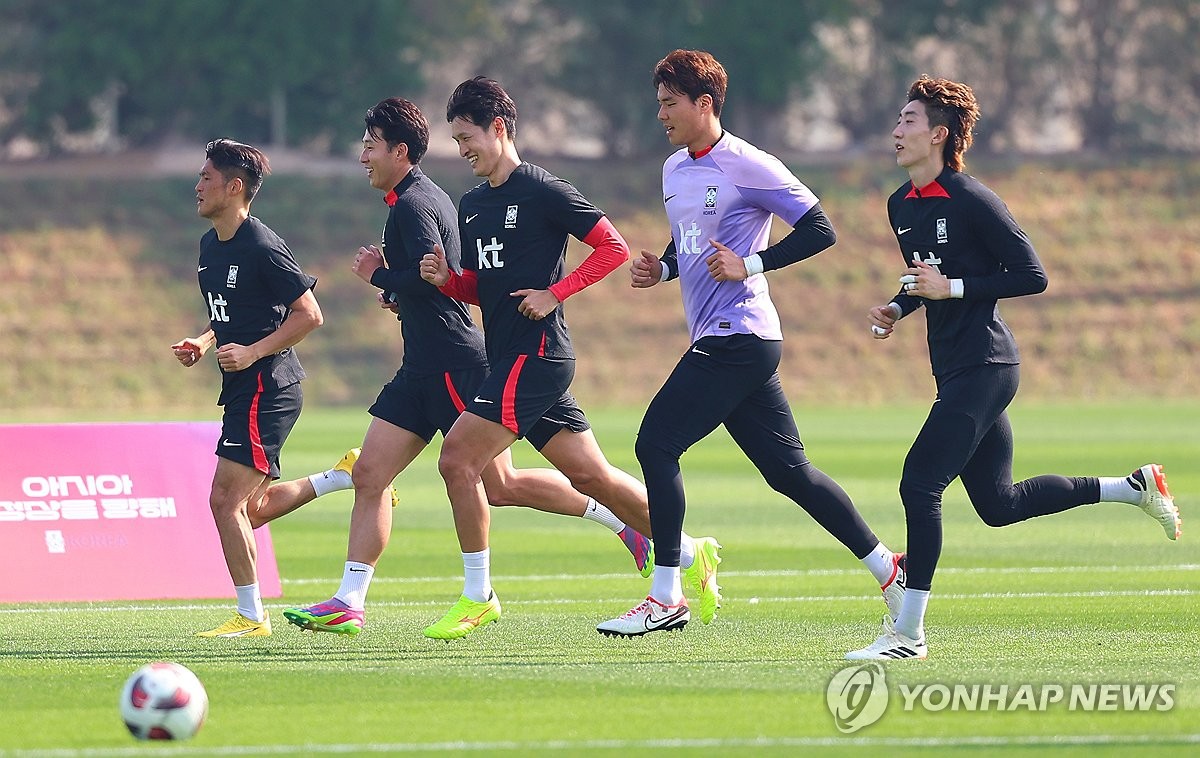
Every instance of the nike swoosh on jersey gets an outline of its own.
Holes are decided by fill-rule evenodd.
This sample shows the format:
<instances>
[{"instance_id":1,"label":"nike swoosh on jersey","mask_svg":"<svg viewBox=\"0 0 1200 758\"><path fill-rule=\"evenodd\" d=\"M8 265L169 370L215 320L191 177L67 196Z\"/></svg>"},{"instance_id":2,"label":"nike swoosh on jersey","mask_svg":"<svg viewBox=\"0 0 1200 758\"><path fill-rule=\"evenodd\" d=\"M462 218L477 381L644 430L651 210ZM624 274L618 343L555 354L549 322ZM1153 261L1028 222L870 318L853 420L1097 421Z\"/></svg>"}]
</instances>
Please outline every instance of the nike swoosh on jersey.
<instances>
[{"instance_id":1,"label":"nike swoosh on jersey","mask_svg":"<svg viewBox=\"0 0 1200 758\"><path fill-rule=\"evenodd\" d=\"M472 401L483 404L494 404L494 402L490 400L480 398L480 397L476 396Z\"/></svg>"},{"instance_id":2,"label":"nike swoosh on jersey","mask_svg":"<svg viewBox=\"0 0 1200 758\"><path fill-rule=\"evenodd\" d=\"M222 446L231 447L242 446L242 443L237 443L231 442L227 440L222 440Z\"/></svg>"},{"instance_id":3,"label":"nike swoosh on jersey","mask_svg":"<svg viewBox=\"0 0 1200 758\"><path fill-rule=\"evenodd\" d=\"M465 223L469 223L480 214L476 213L469 216L465 217Z\"/></svg>"},{"instance_id":4,"label":"nike swoosh on jersey","mask_svg":"<svg viewBox=\"0 0 1200 758\"><path fill-rule=\"evenodd\" d=\"M208 266L203 266L205 267L198 267L197 269L197 273L203 272L203 271L207 270Z\"/></svg>"},{"instance_id":5,"label":"nike swoosh on jersey","mask_svg":"<svg viewBox=\"0 0 1200 758\"><path fill-rule=\"evenodd\" d=\"M906 233L912 229L911 227L907 228L897 227L897 236L902 235Z\"/></svg>"},{"instance_id":6,"label":"nike swoosh on jersey","mask_svg":"<svg viewBox=\"0 0 1200 758\"><path fill-rule=\"evenodd\" d=\"M664 203L668 202L672 199L677 196L678 193L676 193L666 197L665 196L663 201Z\"/></svg>"}]
</instances>

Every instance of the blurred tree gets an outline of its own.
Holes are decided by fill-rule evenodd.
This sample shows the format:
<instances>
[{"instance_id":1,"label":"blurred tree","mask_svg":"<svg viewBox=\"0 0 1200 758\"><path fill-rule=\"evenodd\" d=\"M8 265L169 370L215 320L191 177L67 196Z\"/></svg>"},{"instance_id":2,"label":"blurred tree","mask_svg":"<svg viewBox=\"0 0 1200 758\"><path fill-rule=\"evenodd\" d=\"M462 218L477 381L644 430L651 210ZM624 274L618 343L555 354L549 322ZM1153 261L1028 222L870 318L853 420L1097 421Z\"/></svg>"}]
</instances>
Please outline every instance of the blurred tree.
<instances>
[{"instance_id":1,"label":"blurred tree","mask_svg":"<svg viewBox=\"0 0 1200 758\"><path fill-rule=\"evenodd\" d=\"M521 109L522 139L533 152L577 153L581 144L614 156L661 154L666 148L656 121L650 78L654 63L675 47L708 49L725 65L732 79L724 122L733 131L777 153L812 102L824 106L818 121L834 120L853 148L883 142L908 83L922 72L970 81L984 105L977 149L1146 148L1200 150L1200 58L1193 49L1200 34L1200 0L909 0L902 4L880 0L704 0L579 2L575 0L308 0L70 0L0 0L0 148L19 136L66 148L139 146L177 136L193 140L225 134L250 141L329 149L355 143L362 111L385 94L402 94L441 107L451 86L479 72L497 78L512 92Z\"/></svg>"},{"instance_id":2,"label":"blurred tree","mask_svg":"<svg viewBox=\"0 0 1200 758\"><path fill-rule=\"evenodd\" d=\"M119 124L120 137L132 144L152 142L174 133L205 137L223 133L258 142L330 141L332 134L354 132L347 127L384 92L417 83L417 71L406 56L417 39L414 27L405 23L409 3L399 0L343 0L335 6L316 0L296 0L285 5L267 0L197 0L114 2L103 0L76 0L70 3L25 3L22 12L35 37L23 62L39 74L25 113L25 129L40 135L94 128L104 116Z\"/></svg>"},{"instance_id":3,"label":"blurred tree","mask_svg":"<svg viewBox=\"0 0 1200 758\"><path fill-rule=\"evenodd\" d=\"M1062 102L1059 78L1056 73L1064 53L1054 33L1055 0L1009 0L1001 4L988 0L963 0L959 6L968 10L967 23L961 25L956 38L952 65L964 81L972 85L980 102L982 114L976 129L975 151L1013 150L1019 137L1029 139L1028 133L1044 133L1047 124L1057 116ZM1043 128L1023 129L1022 121L1041 123ZM933 68L930 75L949 75Z\"/></svg>"},{"instance_id":4,"label":"blurred tree","mask_svg":"<svg viewBox=\"0 0 1200 758\"><path fill-rule=\"evenodd\" d=\"M557 88L585 104L608 154L619 156L662 152L664 142L655 118L654 92L650 85L654 64L673 49L681 48L709 50L730 74L730 90L723 119L728 127L748 139L769 146L781 142L785 126L783 115L792 96L806 88L809 78L820 69L814 27L824 19L840 17L840 6L817 0L742 0L734 4L717 0L681 0L671 3L647 3L642 0L614 0L585 6L571 0L546 0L545 5L565 23L575 22L575 36L564 52L562 65L551 77Z\"/></svg>"},{"instance_id":5,"label":"blurred tree","mask_svg":"<svg viewBox=\"0 0 1200 758\"><path fill-rule=\"evenodd\" d=\"M1200 3L1189 0L1163 0L1146 9L1143 40L1133 75L1136 80L1137 103L1129 117L1142 144L1151 149L1197 149L1200 145L1200 58L1195 51L1196 42L1200 39Z\"/></svg>"},{"instance_id":6,"label":"blurred tree","mask_svg":"<svg viewBox=\"0 0 1200 758\"><path fill-rule=\"evenodd\" d=\"M1065 51L1064 68L1067 73L1066 88L1074 101L1084 148L1101 151L1113 148L1123 129L1122 122L1130 114L1130 97L1136 96L1137 90L1130 80L1129 73L1135 66L1140 37L1138 30L1147 6L1155 3L1136 0L1059 0L1057 6L1060 14L1059 39Z\"/></svg>"},{"instance_id":7,"label":"blurred tree","mask_svg":"<svg viewBox=\"0 0 1200 758\"><path fill-rule=\"evenodd\" d=\"M0 146L22 133L22 116L28 109L28 97L34 86L36 78L32 64L35 35L31 25L27 20L31 6L36 4L38 0L8 0L0 3Z\"/></svg>"},{"instance_id":8,"label":"blurred tree","mask_svg":"<svg viewBox=\"0 0 1200 758\"><path fill-rule=\"evenodd\" d=\"M953 76L954 72L947 64L953 57L955 46L965 30L976 24L991 3L966 0L909 0L901 6L870 0L852 0L845 4L845 17L840 25L830 27L824 36L827 58L822 74L831 85L840 123L846 130L853 145L877 143L894 123L908 87L918 74Z\"/></svg>"},{"instance_id":9,"label":"blurred tree","mask_svg":"<svg viewBox=\"0 0 1200 758\"><path fill-rule=\"evenodd\" d=\"M694 8L693 0L676 3L647 3L642 0L610 0L604 3L580 4L571 0L548 0L548 5L564 23L569 19L575 23L575 38L564 48L562 65L551 79L568 97L578 102L595 136L602 141L607 156L641 155L662 152L665 142L655 116L655 95L651 83L654 65L670 50L682 45L687 37L689 12Z\"/></svg>"},{"instance_id":10,"label":"blurred tree","mask_svg":"<svg viewBox=\"0 0 1200 758\"><path fill-rule=\"evenodd\" d=\"M731 77L725 124L741 136L766 149L779 150L788 126L784 115L791 99L810 93L813 80L823 77L823 56L816 34L819 25L842 25L849 19L849 5L821 0L794 0L782 3L771 0L742 0L732 3L721 0L693 0L689 15L696 46L711 51L722 63Z\"/></svg>"}]
</instances>

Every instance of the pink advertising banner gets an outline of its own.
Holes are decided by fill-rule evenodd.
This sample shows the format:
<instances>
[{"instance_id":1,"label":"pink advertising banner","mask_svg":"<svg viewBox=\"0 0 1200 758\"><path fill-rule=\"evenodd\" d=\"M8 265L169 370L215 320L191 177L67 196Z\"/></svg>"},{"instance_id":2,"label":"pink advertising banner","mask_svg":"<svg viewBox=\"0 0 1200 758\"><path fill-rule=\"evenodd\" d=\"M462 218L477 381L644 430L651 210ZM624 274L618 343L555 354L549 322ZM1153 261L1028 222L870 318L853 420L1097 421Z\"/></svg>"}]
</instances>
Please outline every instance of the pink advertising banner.
<instances>
[{"instance_id":1,"label":"pink advertising banner","mask_svg":"<svg viewBox=\"0 0 1200 758\"><path fill-rule=\"evenodd\" d=\"M164 423L0 425L0 603L215 598L231 598L234 592L207 501L216 462L213 451L221 429L217 422ZM264 597L281 597L281 584L268 527L256 529L259 581Z\"/></svg>"}]
</instances>

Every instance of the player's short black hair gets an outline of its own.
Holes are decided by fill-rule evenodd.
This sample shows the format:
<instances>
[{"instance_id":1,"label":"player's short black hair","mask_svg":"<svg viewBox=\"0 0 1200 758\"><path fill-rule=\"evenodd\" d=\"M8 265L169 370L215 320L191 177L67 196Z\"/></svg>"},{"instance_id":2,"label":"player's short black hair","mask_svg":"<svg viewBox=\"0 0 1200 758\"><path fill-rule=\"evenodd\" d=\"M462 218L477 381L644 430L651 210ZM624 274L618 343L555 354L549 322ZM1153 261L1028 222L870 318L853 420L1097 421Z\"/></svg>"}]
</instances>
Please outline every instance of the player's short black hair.
<instances>
[{"instance_id":1,"label":"player's short black hair","mask_svg":"<svg viewBox=\"0 0 1200 758\"><path fill-rule=\"evenodd\" d=\"M426 153L429 141L429 125L424 115L414 103L404 98L392 97L381 101L366 111L365 122L367 130L373 135L383 139L390 149L401 143L408 145L408 159L413 164L417 164Z\"/></svg>"},{"instance_id":2,"label":"player's short black hair","mask_svg":"<svg viewBox=\"0 0 1200 758\"><path fill-rule=\"evenodd\" d=\"M246 202L252 201L262 183L263 177L270 173L269 159L259 148L224 138L208 142L206 149L206 157L227 182L236 177L242 179L245 189Z\"/></svg>"},{"instance_id":3,"label":"player's short black hair","mask_svg":"<svg viewBox=\"0 0 1200 758\"><path fill-rule=\"evenodd\" d=\"M514 101L497 81L483 76L477 76L472 79L462 82L454 91L447 102L446 119L448 123L459 117L466 119L477 126L485 128L492 123L495 118L501 118L510 138L515 140L517 109Z\"/></svg>"}]
</instances>

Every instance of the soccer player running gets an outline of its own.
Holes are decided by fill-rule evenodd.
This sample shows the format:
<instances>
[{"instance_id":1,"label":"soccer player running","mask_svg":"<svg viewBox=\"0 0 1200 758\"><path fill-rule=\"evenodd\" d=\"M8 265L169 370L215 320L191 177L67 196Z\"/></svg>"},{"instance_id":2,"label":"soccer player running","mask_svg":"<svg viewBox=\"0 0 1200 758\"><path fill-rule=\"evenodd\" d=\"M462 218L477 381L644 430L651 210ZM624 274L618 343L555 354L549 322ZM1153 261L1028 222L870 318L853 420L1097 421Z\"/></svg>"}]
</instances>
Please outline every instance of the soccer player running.
<instances>
[{"instance_id":1,"label":"soccer player running","mask_svg":"<svg viewBox=\"0 0 1200 758\"><path fill-rule=\"evenodd\" d=\"M473 395L464 396L465 410L445 437L438 466L445 480L464 561L465 585L459 601L438 621L423 631L428 638L459 638L500 617L501 607L490 581L489 515L480 477L489 462L523 436L579 490L603 502L638 532L650 534L645 488L636 479L610 465L598 445L585 415L568 389L574 374L575 358L563 314L562 301L602 278L628 259L628 246L609 220L570 184L520 159L515 143L517 108L498 82L481 76L461 83L448 100L446 117L460 152L483 182L463 196L459 209L460 230L465 249L460 273L449 266L444 249L438 246L421 261L420 274L452 297L481 306L490 373ZM715 562L693 559L707 541L684 538L694 585L715 587ZM563 277L568 234L594 249L579 267Z\"/></svg>"},{"instance_id":2,"label":"soccer player running","mask_svg":"<svg viewBox=\"0 0 1200 758\"><path fill-rule=\"evenodd\" d=\"M250 205L270 168L268 159L258 148L221 138L209 143L195 190L198 215L211 221L213 228L202 237L197 271L199 286L209 312L210 326L201 336L186 338L171 346L179 363L191 368L214 346L223 381L218 404L224 407L221 436L216 448L217 464L210 495L210 506L237 597L237 611L225 623L196 635L203 637L270 636L272 623L263 608L256 570L256 549L249 513L262 499L272 480L279 477L279 453L301 410L303 369L293 347L324 321L313 291L317 279L302 272L284 241L250 212Z\"/></svg>"},{"instance_id":3,"label":"soccer player running","mask_svg":"<svg viewBox=\"0 0 1200 758\"><path fill-rule=\"evenodd\" d=\"M924 617L942 541L941 500L944 489L959 477L975 510L986 525L998 527L1096 502L1122 502L1138 505L1164 528L1169 539L1178 539L1181 523L1160 464L1146 464L1127 477L1069 477L1046 475L1012 483L1013 437L1006 409L1018 390L1018 346L996 307L998 299L1041 293L1048 286L1045 272L1028 237L996 194L962 170L979 110L972 88L962 83L923 76L911 85L893 133L897 164L908 171L910 179L888 198L887 211L905 266L898 294L888 304L872 307L869 318L875 339L888 339L899 320L924 306L930 359L938 395L904 462L900 491L907 522L907 588L898 617L884 620L883 632L873 644L845 656L854 660L927 658Z\"/></svg>"},{"instance_id":4,"label":"soccer player running","mask_svg":"<svg viewBox=\"0 0 1200 758\"><path fill-rule=\"evenodd\" d=\"M362 281L380 288L380 303L397 313L404 346L402 365L369 410L372 419L350 472L355 492L343 579L333 598L306 608L288 608L282 613L289 622L306 629L352 635L359 633L364 623L365 600L376 566L390 538L394 497L387 494L393 479L425 449L438 431L447 434L487 372L483 335L470 317L466 305L447 296L419 275L422 255L436 246L445 251L452 267L459 269L460 237L453 202L418 166L428 148L428 121L415 104L403 98L387 98L367 111L360 159L372 187L380 191L389 209L381 244L359 248L352 269ZM619 536L647 577L652 569L650 540L617 518L605 506L572 489L566 478L553 469L515 469L507 448L484 464L479 474L492 505L525 505L540 510L586 518L607 526Z\"/></svg>"},{"instance_id":5,"label":"soccer player running","mask_svg":"<svg viewBox=\"0 0 1200 758\"><path fill-rule=\"evenodd\" d=\"M722 129L720 118L729 79L723 67L709 52L677 49L656 64L652 84L657 87L658 115L670 143L681 148L665 160L662 177L664 202L673 237L661 258L645 251L631 265L632 286L643 289L678 277L693 343L649 405L639 430L635 450L648 489L651 523L657 535L654 579L649 596L622 616L598 625L600 633L628 636L675 628L687 622L691 613L680 587L677 546L673 538L684 524L685 494L680 468L681 454L722 425L772 488L794 501L861 560L881 585L888 605L897 607L904 586L902 556L889 551L869 529L842 488L808 460L777 372L782 350L782 331L764 273L814 256L835 242L834 230L816 198L778 159ZM777 244L768 246L772 215L792 225L792 231ZM707 622L717 609L700 604L701 620Z\"/></svg>"}]
</instances>

